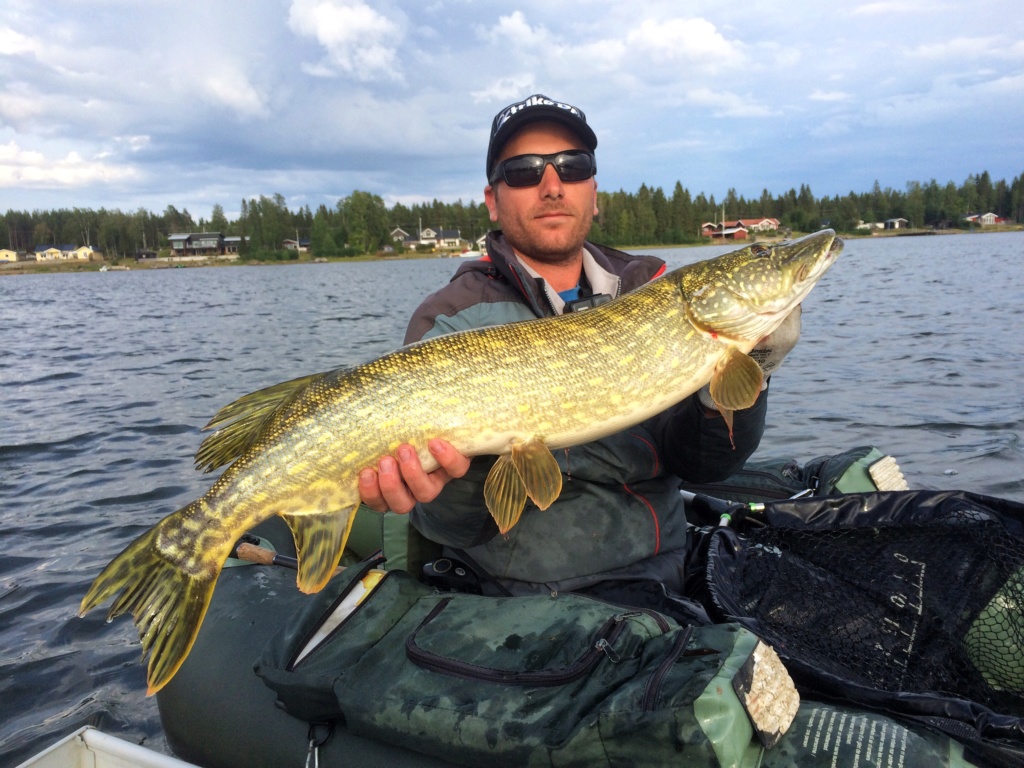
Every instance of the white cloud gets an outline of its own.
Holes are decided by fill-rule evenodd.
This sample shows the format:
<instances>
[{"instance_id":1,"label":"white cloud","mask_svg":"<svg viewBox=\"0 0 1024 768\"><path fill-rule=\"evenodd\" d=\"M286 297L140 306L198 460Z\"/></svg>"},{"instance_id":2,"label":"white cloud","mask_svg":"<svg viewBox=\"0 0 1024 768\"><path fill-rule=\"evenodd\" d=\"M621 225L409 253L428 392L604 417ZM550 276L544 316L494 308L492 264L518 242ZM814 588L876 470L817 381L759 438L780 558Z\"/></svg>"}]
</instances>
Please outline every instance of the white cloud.
<instances>
[{"instance_id":1,"label":"white cloud","mask_svg":"<svg viewBox=\"0 0 1024 768\"><path fill-rule=\"evenodd\" d=\"M953 59L960 60L983 59L1024 59L1024 41L1009 41L1001 36L988 36L986 37L958 37L919 45L908 50L907 55L912 58L934 61Z\"/></svg>"},{"instance_id":2,"label":"white cloud","mask_svg":"<svg viewBox=\"0 0 1024 768\"><path fill-rule=\"evenodd\" d=\"M744 65L746 58L741 44L727 40L718 30L714 24L702 18L683 19L677 18L667 20L647 19L627 34L626 41L628 46L638 48L654 57L659 63L685 61L707 71Z\"/></svg>"},{"instance_id":3,"label":"white cloud","mask_svg":"<svg viewBox=\"0 0 1024 768\"><path fill-rule=\"evenodd\" d=\"M820 89L815 89L808 97L811 101L834 102L840 102L849 100L851 95L843 91L824 91Z\"/></svg>"},{"instance_id":4,"label":"white cloud","mask_svg":"<svg viewBox=\"0 0 1024 768\"><path fill-rule=\"evenodd\" d=\"M503 104L515 101L534 90L533 77L527 73L503 78L490 84L484 88L470 93L475 103L494 103L499 102Z\"/></svg>"},{"instance_id":5,"label":"white cloud","mask_svg":"<svg viewBox=\"0 0 1024 768\"><path fill-rule=\"evenodd\" d=\"M549 45L554 42L551 33L543 26L533 27L528 23L524 14L518 10L509 15L499 17L498 23L492 28L483 31L482 34L486 41L499 46L530 48Z\"/></svg>"},{"instance_id":6,"label":"white cloud","mask_svg":"<svg viewBox=\"0 0 1024 768\"><path fill-rule=\"evenodd\" d=\"M63 159L50 160L42 152L22 149L15 141L0 145L0 188L47 187L79 187L137 178L139 174L135 168L125 165L114 165L92 160L85 160L75 151L69 152Z\"/></svg>"},{"instance_id":7,"label":"white cloud","mask_svg":"<svg viewBox=\"0 0 1024 768\"><path fill-rule=\"evenodd\" d=\"M202 84L203 90L207 98L214 103L225 106L244 117L264 116L268 113L267 106L264 99L242 72L232 70L230 66L223 64L214 73L204 77Z\"/></svg>"},{"instance_id":8,"label":"white cloud","mask_svg":"<svg viewBox=\"0 0 1024 768\"><path fill-rule=\"evenodd\" d=\"M8 26L0 26L0 54L9 56L27 53L37 53L44 48L37 40L28 37L16 31Z\"/></svg>"},{"instance_id":9,"label":"white cloud","mask_svg":"<svg viewBox=\"0 0 1024 768\"><path fill-rule=\"evenodd\" d=\"M41 95L30 88L24 83L14 83L0 93L0 121L6 124L22 130L31 130L38 123L34 122L47 111L47 105Z\"/></svg>"},{"instance_id":10,"label":"white cloud","mask_svg":"<svg viewBox=\"0 0 1024 768\"><path fill-rule=\"evenodd\" d=\"M125 147L130 152L137 152L149 146L151 142L151 137L147 135L132 135L130 136L122 136L114 137L115 142Z\"/></svg>"},{"instance_id":11,"label":"white cloud","mask_svg":"<svg viewBox=\"0 0 1024 768\"><path fill-rule=\"evenodd\" d=\"M753 98L748 96L744 97L728 91L711 89L702 87L688 91L685 96L685 100L690 104L708 108L716 117L766 117L773 114L772 110L766 106L758 103Z\"/></svg>"},{"instance_id":12,"label":"white cloud","mask_svg":"<svg viewBox=\"0 0 1024 768\"><path fill-rule=\"evenodd\" d=\"M940 8L933 3L922 0L883 0L878 2L870 2L857 6L850 11L851 15L858 16L873 16L903 14L935 14Z\"/></svg>"},{"instance_id":13,"label":"white cloud","mask_svg":"<svg viewBox=\"0 0 1024 768\"><path fill-rule=\"evenodd\" d=\"M314 38L327 52L326 62L305 71L323 76L329 69L342 72L363 81L382 79L401 80L402 76L397 54L404 37L402 19L394 20L375 10L360 0L293 0L289 11L288 25L297 34Z\"/></svg>"}]
</instances>

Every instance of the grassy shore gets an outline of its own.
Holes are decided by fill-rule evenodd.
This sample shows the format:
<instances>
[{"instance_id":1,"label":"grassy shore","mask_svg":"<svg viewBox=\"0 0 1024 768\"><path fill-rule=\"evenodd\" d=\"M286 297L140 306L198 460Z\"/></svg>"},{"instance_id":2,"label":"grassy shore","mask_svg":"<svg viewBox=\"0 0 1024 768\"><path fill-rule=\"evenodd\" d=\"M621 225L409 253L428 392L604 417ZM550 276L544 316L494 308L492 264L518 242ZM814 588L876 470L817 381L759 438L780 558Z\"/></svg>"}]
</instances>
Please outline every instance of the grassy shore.
<instances>
[{"instance_id":1,"label":"grassy shore","mask_svg":"<svg viewBox=\"0 0 1024 768\"><path fill-rule=\"evenodd\" d=\"M299 254L297 259L265 261L223 258L163 258L139 260L129 259L106 260L99 257L89 261L40 262L0 262L0 275L37 274L82 272L115 271L211 267L267 267L300 264L370 262L389 260L429 259L449 256L458 259L459 253L452 254L407 252L328 258L316 258L307 253ZM908 229L877 231L865 234L842 234L843 239L862 239L932 235L982 234L994 232L1024 231L1024 225L1001 225L971 231L955 229L944 230ZM622 250L635 251L728 244L721 241L705 241L697 243L624 246ZM782 236L768 237L757 236L756 242L768 243L782 241ZM734 241L737 246L756 241L752 239L745 241ZM794 238L804 233L794 233Z\"/></svg>"}]
</instances>

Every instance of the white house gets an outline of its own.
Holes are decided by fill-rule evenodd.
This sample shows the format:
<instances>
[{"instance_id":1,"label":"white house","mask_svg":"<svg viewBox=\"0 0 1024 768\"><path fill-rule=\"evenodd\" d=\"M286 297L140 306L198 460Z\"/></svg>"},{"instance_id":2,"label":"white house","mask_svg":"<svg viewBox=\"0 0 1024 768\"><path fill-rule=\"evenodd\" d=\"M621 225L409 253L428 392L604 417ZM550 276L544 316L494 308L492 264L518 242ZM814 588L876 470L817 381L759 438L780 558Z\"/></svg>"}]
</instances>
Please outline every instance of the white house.
<instances>
[{"instance_id":1,"label":"white house","mask_svg":"<svg viewBox=\"0 0 1024 768\"><path fill-rule=\"evenodd\" d=\"M419 244L430 247L451 248L460 248L462 241L459 230L451 229L441 229L435 230L428 227L420 232Z\"/></svg>"},{"instance_id":2,"label":"white house","mask_svg":"<svg viewBox=\"0 0 1024 768\"><path fill-rule=\"evenodd\" d=\"M969 215L964 218L965 221L983 226L991 226L997 224L1005 223L1006 219L990 212L983 214L973 214Z\"/></svg>"},{"instance_id":3,"label":"white house","mask_svg":"<svg viewBox=\"0 0 1024 768\"><path fill-rule=\"evenodd\" d=\"M65 258L62 249L55 246L50 245L48 246L35 246L35 257L37 261L57 261Z\"/></svg>"}]
</instances>

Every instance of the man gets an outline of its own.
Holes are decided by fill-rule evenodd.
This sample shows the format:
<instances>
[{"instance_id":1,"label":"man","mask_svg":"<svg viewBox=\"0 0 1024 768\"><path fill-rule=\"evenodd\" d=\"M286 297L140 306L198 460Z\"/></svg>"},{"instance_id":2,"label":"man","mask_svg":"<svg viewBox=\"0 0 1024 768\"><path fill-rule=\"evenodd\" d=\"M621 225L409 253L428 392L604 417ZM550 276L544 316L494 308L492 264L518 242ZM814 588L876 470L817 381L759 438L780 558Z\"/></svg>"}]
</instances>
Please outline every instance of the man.
<instances>
[{"instance_id":1,"label":"man","mask_svg":"<svg viewBox=\"0 0 1024 768\"><path fill-rule=\"evenodd\" d=\"M359 476L362 499L371 508L411 514L411 523L426 537L452 549L483 572L487 589L515 593L585 590L604 594L623 585L658 584L672 594L683 593L689 536L678 483L722 480L741 466L757 446L763 433L767 392L748 410L736 412L732 442L725 424L704 391L705 406L695 394L659 416L610 437L555 453L563 474L563 491L546 512L528 504L518 524L503 537L484 505L482 487L495 456L467 458L439 439L428 446L441 468L425 474L414 451L406 445ZM598 141L580 109L537 95L503 109L493 120L486 164L488 183L483 194L491 219L502 227L488 235L486 257L461 265L452 281L423 302L410 322L405 342L454 331L581 310L634 289L664 272L664 262L651 256L634 256L585 241L597 208L594 152ZM775 345L772 365L796 342L793 335L787 347Z\"/></svg>"}]
</instances>

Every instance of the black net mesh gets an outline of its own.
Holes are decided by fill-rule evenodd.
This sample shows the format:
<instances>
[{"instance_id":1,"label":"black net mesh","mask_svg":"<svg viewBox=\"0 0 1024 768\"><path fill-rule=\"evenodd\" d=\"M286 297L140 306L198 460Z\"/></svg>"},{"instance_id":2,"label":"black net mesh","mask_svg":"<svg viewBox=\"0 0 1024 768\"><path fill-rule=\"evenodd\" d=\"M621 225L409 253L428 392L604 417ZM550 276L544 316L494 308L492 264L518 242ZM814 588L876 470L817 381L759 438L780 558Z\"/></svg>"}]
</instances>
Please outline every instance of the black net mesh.
<instances>
[{"instance_id":1,"label":"black net mesh","mask_svg":"<svg viewBox=\"0 0 1024 768\"><path fill-rule=\"evenodd\" d=\"M1000 521L964 510L943 513L926 523L817 531L771 527L752 531L726 587L733 614L756 620L758 633L782 655L852 683L890 692L932 692L977 702L1004 714L1024 715L1024 541L1009 536Z\"/></svg>"}]
</instances>

